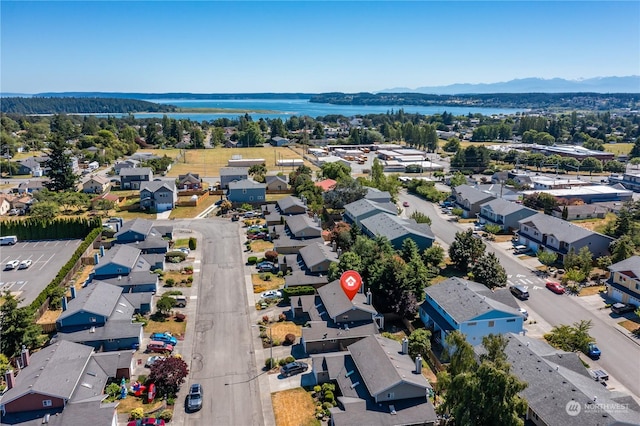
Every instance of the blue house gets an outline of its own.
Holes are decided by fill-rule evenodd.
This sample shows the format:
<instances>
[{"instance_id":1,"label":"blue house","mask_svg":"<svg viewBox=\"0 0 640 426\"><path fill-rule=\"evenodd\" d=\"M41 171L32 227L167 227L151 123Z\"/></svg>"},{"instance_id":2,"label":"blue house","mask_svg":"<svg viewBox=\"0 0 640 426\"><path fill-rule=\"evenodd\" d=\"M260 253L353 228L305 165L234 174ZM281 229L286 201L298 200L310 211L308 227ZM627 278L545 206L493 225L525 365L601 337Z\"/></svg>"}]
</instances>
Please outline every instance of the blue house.
<instances>
[{"instance_id":1,"label":"blue house","mask_svg":"<svg viewBox=\"0 0 640 426\"><path fill-rule=\"evenodd\" d=\"M221 189L229 189L229 183L242 180L245 180L249 178L248 167L222 167L220 170L220 185Z\"/></svg>"},{"instance_id":2,"label":"blue house","mask_svg":"<svg viewBox=\"0 0 640 426\"><path fill-rule=\"evenodd\" d=\"M404 218L386 213L380 213L362 220L361 227L363 233L371 238L378 236L382 236L389 240L394 249L398 250L402 248L404 240L408 238L413 240L417 244L418 248L421 252L432 245L435 240L435 237L428 224L419 224L413 219Z\"/></svg>"},{"instance_id":3,"label":"blue house","mask_svg":"<svg viewBox=\"0 0 640 426\"><path fill-rule=\"evenodd\" d=\"M256 182L250 179L245 179L243 180L229 182L228 186L229 186L227 198L231 203L261 203L265 201L266 197L266 184Z\"/></svg>"},{"instance_id":4,"label":"blue house","mask_svg":"<svg viewBox=\"0 0 640 426\"><path fill-rule=\"evenodd\" d=\"M387 213L393 215L398 215L398 209L396 205L390 202L381 203L364 198L348 204L344 206L344 218L345 222L361 227L361 222L362 220L380 213Z\"/></svg>"},{"instance_id":5,"label":"blue house","mask_svg":"<svg viewBox=\"0 0 640 426\"><path fill-rule=\"evenodd\" d=\"M145 182L149 182L153 180L153 172L150 168L146 167L138 167L134 168L124 168L119 171L121 186L122 189L140 189L142 184Z\"/></svg>"},{"instance_id":6,"label":"blue house","mask_svg":"<svg viewBox=\"0 0 640 426\"><path fill-rule=\"evenodd\" d=\"M108 250L103 257L98 258L98 262L95 266L93 276L96 279L114 278L120 276L125 276L134 271L148 271L152 270L150 263L141 257L141 251L133 246L127 245L115 245L112 249Z\"/></svg>"},{"instance_id":7,"label":"blue house","mask_svg":"<svg viewBox=\"0 0 640 426\"><path fill-rule=\"evenodd\" d=\"M508 289L504 288L492 291L482 284L455 277L453 277L429 287L425 290L426 297L419 310L420 317L426 328L432 330L433 336L444 346L446 337L450 332L457 330L464 334L471 345L477 345L482 343L482 338L489 334L522 333L524 318L518 310L518 305Z\"/></svg>"},{"instance_id":8,"label":"blue house","mask_svg":"<svg viewBox=\"0 0 640 426\"><path fill-rule=\"evenodd\" d=\"M124 293L157 293L159 279L157 274L152 273L148 271L136 271L124 276L120 276L113 278L109 278L101 279L100 282L103 282L120 287Z\"/></svg>"},{"instance_id":9,"label":"blue house","mask_svg":"<svg viewBox=\"0 0 640 426\"><path fill-rule=\"evenodd\" d=\"M122 294L122 288L105 283L99 282L86 287L76 294L75 288L72 289L72 298L68 301L63 297L63 311L56 323L57 332L55 339L70 341L91 346L98 350L110 351L138 348L143 337L142 323L132 323L132 318L136 309Z\"/></svg>"}]
</instances>

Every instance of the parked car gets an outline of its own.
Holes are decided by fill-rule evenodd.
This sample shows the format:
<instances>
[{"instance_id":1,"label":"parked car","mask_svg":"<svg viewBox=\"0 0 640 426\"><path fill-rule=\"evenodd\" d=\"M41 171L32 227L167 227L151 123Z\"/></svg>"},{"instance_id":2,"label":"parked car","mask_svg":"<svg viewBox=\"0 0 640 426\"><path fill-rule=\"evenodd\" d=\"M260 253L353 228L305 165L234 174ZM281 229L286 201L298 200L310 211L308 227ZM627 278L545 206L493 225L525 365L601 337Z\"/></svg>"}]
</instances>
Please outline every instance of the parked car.
<instances>
[{"instance_id":1,"label":"parked car","mask_svg":"<svg viewBox=\"0 0 640 426\"><path fill-rule=\"evenodd\" d=\"M165 342L170 344L174 346L177 345L177 339L171 335L166 333L153 333L150 338L152 341L156 341Z\"/></svg>"},{"instance_id":2,"label":"parked car","mask_svg":"<svg viewBox=\"0 0 640 426\"><path fill-rule=\"evenodd\" d=\"M528 319L528 314L527 310L523 308L519 308L518 310L523 317L525 321Z\"/></svg>"},{"instance_id":3,"label":"parked car","mask_svg":"<svg viewBox=\"0 0 640 426\"><path fill-rule=\"evenodd\" d=\"M282 292L279 290L270 290L265 292L264 291L261 295L261 298L266 299L273 299L282 298Z\"/></svg>"},{"instance_id":4,"label":"parked car","mask_svg":"<svg viewBox=\"0 0 640 426\"><path fill-rule=\"evenodd\" d=\"M249 239L253 240L262 239L266 239L268 234L264 232L257 232L259 233L250 234L246 237Z\"/></svg>"},{"instance_id":5,"label":"parked car","mask_svg":"<svg viewBox=\"0 0 640 426\"><path fill-rule=\"evenodd\" d=\"M157 361L165 359L165 356L155 355L148 358L147 359L145 363L145 367L149 368Z\"/></svg>"},{"instance_id":6,"label":"parked car","mask_svg":"<svg viewBox=\"0 0 640 426\"><path fill-rule=\"evenodd\" d=\"M20 261L18 260L10 260L12 261L8 261L5 266L5 270L12 270L18 267L20 263Z\"/></svg>"},{"instance_id":7,"label":"parked car","mask_svg":"<svg viewBox=\"0 0 640 426\"><path fill-rule=\"evenodd\" d=\"M611 307L611 311L616 314L622 314L635 311L637 308L635 305L627 303L614 303Z\"/></svg>"},{"instance_id":8,"label":"parked car","mask_svg":"<svg viewBox=\"0 0 640 426\"><path fill-rule=\"evenodd\" d=\"M409 202L405 201L403 203L404 208L405 207L409 207Z\"/></svg>"},{"instance_id":9,"label":"parked car","mask_svg":"<svg viewBox=\"0 0 640 426\"><path fill-rule=\"evenodd\" d=\"M201 409L203 400L202 393L202 386L199 384L192 384L190 387L189 393L187 397L186 407L188 411L196 411Z\"/></svg>"},{"instance_id":10,"label":"parked car","mask_svg":"<svg viewBox=\"0 0 640 426\"><path fill-rule=\"evenodd\" d=\"M144 419L133 420L128 422L126 426L165 426L165 420L161 419L151 418L142 418Z\"/></svg>"},{"instance_id":11,"label":"parked car","mask_svg":"<svg viewBox=\"0 0 640 426\"><path fill-rule=\"evenodd\" d=\"M32 264L32 260L26 259L28 260L24 260L19 264L18 269L25 269L29 268Z\"/></svg>"},{"instance_id":12,"label":"parked car","mask_svg":"<svg viewBox=\"0 0 640 426\"><path fill-rule=\"evenodd\" d=\"M183 248L179 248L177 249L187 255L191 254L190 253L190 249L185 247L181 247Z\"/></svg>"},{"instance_id":13,"label":"parked car","mask_svg":"<svg viewBox=\"0 0 640 426\"><path fill-rule=\"evenodd\" d=\"M596 342L592 342L588 344L587 350L587 354L590 358L595 360L599 359L601 355L601 351L600 350L595 343Z\"/></svg>"},{"instance_id":14,"label":"parked car","mask_svg":"<svg viewBox=\"0 0 640 426\"><path fill-rule=\"evenodd\" d=\"M555 293L558 294L563 294L565 293L565 289L563 286L556 282L551 281L547 281L545 286L550 290Z\"/></svg>"},{"instance_id":15,"label":"parked car","mask_svg":"<svg viewBox=\"0 0 640 426\"><path fill-rule=\"evenodd\" d=\"M301 373L306 371L309 365L303 362L297 361L285 365L280 369L282 376L287 377L296 374Z\"/></svg>"},{"instance_id":16,"label":"parked car","mask_svg":"<svg viewBox=\"0 0 640 426\"><path fill-rule=\"evenodd\" d=\"M274 264L272 263L260 263L257 268L259 272L273 272L279 268Z\"/></svg>"},{"instance_id":17,"label":"parked car","mask_svg":"<svg viewBox=\"0 0 640 426\"><path fill-rule=\"evenodd\" d=\"M153 341L153 340L147 345L146 352L153 353L153 352L158 353L170 353L172 352L174 347L170 344L165 342L159 341Z\"/></svg>"}]
</instances>

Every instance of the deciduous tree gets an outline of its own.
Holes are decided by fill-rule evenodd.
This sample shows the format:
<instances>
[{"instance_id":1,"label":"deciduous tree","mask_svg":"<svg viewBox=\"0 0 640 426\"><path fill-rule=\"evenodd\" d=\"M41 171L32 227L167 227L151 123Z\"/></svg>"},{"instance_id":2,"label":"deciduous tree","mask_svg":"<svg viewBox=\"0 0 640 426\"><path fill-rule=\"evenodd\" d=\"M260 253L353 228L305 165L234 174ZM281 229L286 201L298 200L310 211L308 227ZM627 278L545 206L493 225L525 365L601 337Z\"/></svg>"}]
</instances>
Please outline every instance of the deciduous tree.
<instances>
[{"instance_id":1,"label":"deciduous tree","mask_svg":"<svg viewBox=\"0 0 640 426\"><path fill-rule=\"evenodd\" d=\"M176 395L180 387L184 382L189 373L188 365L186 363L182 358L174 357L163 358L153 363L149 377L149 381L154 383L157 389L158 394L163 396Z\"/></svg>"},{"instance_id":2,"label":"deciduous tree","mask_svg":"<svg viewBox=\"0 0 640 426\"><path fill-rule=\"evenodd\" d=\"M430 339L431 337L431 331L424 329L415 329L410 335L408 339L409 355L414 359L419 355L424 359L428 358L431 347Z\"/></svg>"},{"instance_id":3,"label":"deciduous tree","mask_svg":"<svg viewBox=\"0 0 640 426\"><path fill-rule=\"evenodd\" d=\"M467 272L470 264L478 260L483 254L485 252L486 246L480 239L473 236L473 231L470 229L466 231L461 231L456 233L454 242L449 246L449 257L456 268L463 272Z\"/></svg>"}]
</instances>

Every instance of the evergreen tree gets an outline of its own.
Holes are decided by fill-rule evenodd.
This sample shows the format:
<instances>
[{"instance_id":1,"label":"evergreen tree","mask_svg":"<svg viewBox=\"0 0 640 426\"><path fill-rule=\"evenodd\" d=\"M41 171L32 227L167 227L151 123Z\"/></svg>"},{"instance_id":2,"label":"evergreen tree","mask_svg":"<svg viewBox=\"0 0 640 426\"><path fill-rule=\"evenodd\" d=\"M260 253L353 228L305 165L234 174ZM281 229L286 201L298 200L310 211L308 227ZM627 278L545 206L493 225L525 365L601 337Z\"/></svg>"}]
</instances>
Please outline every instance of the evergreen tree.
<instances>
[{"instance_id":1,"label":"evergreen tree","mask_svg":"<svg viewBox=\"0 0 640 426\"><path fill-rule=\"evenodd\" d=\"M0 328L2 331L1 352L10 358L18 355L23 345L30 349L32 349L37 346L39 337L41 333L40 327L34 323L33 312L27 307L17 308L20 300L7 291L4 293L4 303L0 308Z\"/></svg>"},{"instance_id":2,"label":"evergreen tree","mask_svg":"<svg viewBox=\"0 0 640 426\"><path fill-rule=\"evenodd\" d=\"M500 264L498 259L494 253L487 253L481 257L472 265L471 270L475 281L483 284L490 288L507 286L507 277L505 269Z\"/></svg>"},{"instance_id":3,"label":"evergreen tree","mask_svg":"<svg viewBox=\"0 0 640 426\"><path fill-rule=\"evenodd\" d=\"M72 169L71 156L67 151L69 147L67 143L63 140L61 136L55 136L49 145L50 151L48 160L44 163L45 167L49 169L48 173L49 181L45 183L46 187L52 191L58 191L75 190L75 186L79 179L78 175L74 174Z\"/></svg>"}]
</instances>

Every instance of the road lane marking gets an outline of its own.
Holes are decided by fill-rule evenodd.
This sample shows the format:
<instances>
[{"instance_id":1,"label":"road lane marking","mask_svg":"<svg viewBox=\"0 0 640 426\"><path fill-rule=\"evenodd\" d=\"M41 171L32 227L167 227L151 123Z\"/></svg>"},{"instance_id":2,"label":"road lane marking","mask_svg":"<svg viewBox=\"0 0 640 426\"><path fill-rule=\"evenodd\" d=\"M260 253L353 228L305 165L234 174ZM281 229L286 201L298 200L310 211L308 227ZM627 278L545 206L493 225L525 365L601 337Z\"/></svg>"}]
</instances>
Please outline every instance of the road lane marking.
<instances>
[{"instance_id":1,"label":"road lane marking","mask_svg":"<svg viewBox=\"0 0 640 426\"><path fill-rule=\"evenodd\" d=\"M40 268L39 270L42 270L49 262L55 255L55 253L51 255Z\"/></svg>"}]
</instances>

